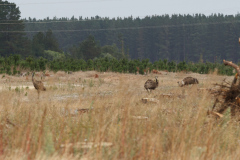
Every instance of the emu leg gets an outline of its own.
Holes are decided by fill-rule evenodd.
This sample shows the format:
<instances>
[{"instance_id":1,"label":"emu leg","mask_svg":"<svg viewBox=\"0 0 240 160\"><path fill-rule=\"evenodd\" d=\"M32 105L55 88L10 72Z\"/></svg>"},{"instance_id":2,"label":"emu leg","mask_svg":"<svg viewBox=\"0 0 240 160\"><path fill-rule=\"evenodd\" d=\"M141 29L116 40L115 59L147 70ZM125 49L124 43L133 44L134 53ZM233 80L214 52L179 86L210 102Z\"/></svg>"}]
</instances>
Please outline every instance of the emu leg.
<instances>
[{"instance_id":1,"label":"emu leg","mask_svg":"<svg viewBox=\"0 0 240 160\"><path fill-rule=\"evenodd\" d=\"M150 95L152 90L150 89L149 89L149 90Z\"/></svg>"},{"instance_id":2,"label":"emu leg","mask_svg":"<svg viewBox=\"0 0 240 160\"><path fill-rule=\"evenodd\" d=\"M38 91L38 100L39 98L40 91L38 89L37 93Z\"/></svg>"},{"instance_id":3,"label":"emu leg","mask_svg":"<svg viewBox=\"0 0 240 160\"><path fill-rule=\"evenodd\" d=\"M148 89L146 89L149 94L150 92L150 90Z\"/></svg>"}]
</instances>

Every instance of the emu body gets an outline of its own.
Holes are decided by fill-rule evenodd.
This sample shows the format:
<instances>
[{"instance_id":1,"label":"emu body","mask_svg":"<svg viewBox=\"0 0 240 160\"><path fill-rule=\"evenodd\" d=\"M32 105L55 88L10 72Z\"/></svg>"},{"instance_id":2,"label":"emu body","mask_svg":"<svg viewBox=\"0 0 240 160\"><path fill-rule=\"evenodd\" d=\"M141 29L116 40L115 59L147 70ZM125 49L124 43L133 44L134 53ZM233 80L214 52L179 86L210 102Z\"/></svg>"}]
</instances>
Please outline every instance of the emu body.
<instances>
[{"instance_id":1,"label":"emu body","mask_svg":"<svg viewBox=\"0 0 240 160\"><path fill-rule=\"evenodd\" d=\"M152 92L150 91L153 90L158 87L158 81L156 76L155 78L156 80L155 81L150 79L149 79L145 82L144 87L148 92Z\"/></svg>"},{"instance_id":2,"label":"emu body","mask_svg":"<svg viewBox=\"0 0 240 160\"><path fill-rule=\"evenodd\" d=\"M38 81L34 79L34 73L32 73L32 81L34 86L38 93L38 99L39 97L40 91L46 91L46 89L41 81Z\"/></svg>"},{"instance_id":3,"label":"emu body","mask_svg":"<svg viewBox=\"0 0 240 160\"><path fill-rule=\"evenodd\" d=\"M197 79L192 77L188 77L184 78L182 81L178 81L178 85L181 87L186 86L184 85L197 84L199 83Z\"/></svg>"}]
</instances>

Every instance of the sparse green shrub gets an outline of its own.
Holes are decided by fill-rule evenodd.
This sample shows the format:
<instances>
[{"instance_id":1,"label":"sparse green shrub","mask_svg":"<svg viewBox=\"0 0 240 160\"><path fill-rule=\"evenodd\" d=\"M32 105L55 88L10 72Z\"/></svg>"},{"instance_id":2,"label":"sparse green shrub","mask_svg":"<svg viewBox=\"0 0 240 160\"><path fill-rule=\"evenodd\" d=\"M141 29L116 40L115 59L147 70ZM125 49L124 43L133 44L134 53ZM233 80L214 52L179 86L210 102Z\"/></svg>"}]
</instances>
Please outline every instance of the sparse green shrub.
<instances>
[{"instance_id":1,"label":"sparse green shrub","mask_svg":"<svg viewBox=\"0 0 240 160\"><path fill-rule=\"evenodd\" d=\"M99 86L101 86L104 82L104 80L100 78L99 79Z\"/></svg>"},{"instance_id":2,"label":"sparse green shrub","mask_svg":"<svg viewBox=\"0 0 240 160\"><path fill-rule=\"evenodd\" d=\"M14 65L13 71L13 75L16 75L18 71L17 71L15 66Z\"/></svg>"},{"instance_id":3,"label":"sparse green shrub","mask_svg":"<svg viewBox=\"0 0 240 160\"><path fill-rule=\"evenodd\" d=\"M16 93L20 93L20 88L18 87L15 88Z\"/></svg>"},{"instance_id":4,"label":"sparse green shrub","mask_svg":"<svg viewBox=\"0 0 240 160\"><path fill-rule=\"evenodd\" d=\"M90 88L94 86L94 82L91 78L89 81L89 86Z\"/></svg>"},{"instance_id":5,"label":"sparse green shrub","mask_svg":"<svg viewBox=\"0 0 240 160\"><path fill-rule=\"evenodd\" d=\"M6 72L8 75L12 75L11 68L12 67L8 66L6 68Z\"/></svg>"},{"instance_id":6,"label":"sparse green shrub","mask_svg":"<svg viewBox=\"0 0 240 160\"><path fill-rule=\"evenodd\" d=\"M58 88L55 84L54 86L50 86L50 90L57 90Z\"/></svg>"}]
</instances>

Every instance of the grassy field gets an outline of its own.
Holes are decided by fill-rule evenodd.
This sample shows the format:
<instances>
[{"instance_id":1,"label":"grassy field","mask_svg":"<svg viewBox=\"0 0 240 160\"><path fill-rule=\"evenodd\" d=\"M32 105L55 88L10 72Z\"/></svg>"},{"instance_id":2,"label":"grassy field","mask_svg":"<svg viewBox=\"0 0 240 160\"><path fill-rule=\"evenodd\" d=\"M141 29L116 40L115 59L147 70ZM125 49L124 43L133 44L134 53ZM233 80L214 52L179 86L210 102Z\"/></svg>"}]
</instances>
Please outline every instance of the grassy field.
<instances>
[{"instance_id":1,"label":"grassy field","mask_svg":"<svg viewBox=\"0 0 240 160\"><path fill-rule=\"evenodd\" d=\"M0 159L79 159L83 160L110 159L180 159L188 160L197 159L222 159L226 160L239 159L240 155L240 131L239 124L230 119L229 112L226 112L223 118L216 121L215 118L207 116L207 110L213 106L214 98L206 91L199 91L198 88L212 88L214 83L221 83L224 78L231 81L234 77L220 76L213 74L204 75L196 74L172 73L158 74L159 83L159 87L150 94L143 88L144 84L147 79L154 79L155 74L143 75L123 74L110 72L103 73L93 72L76 72L72 74L65 74L64 72L50 73L50 77L45 77L43 81L47 91L40 93L40 99L32 84L31 77L19 77L0 75ZM177 82L187 76L191 76L199 79L199 84L194 86L178 87ZM143 103L141 98L155 98L158 102L153 102ZM79 112L78 109L90 109L85 113ZM172 94L173 97L161 96L165 94ZM42 79L36 73L36 80ZM99 78L94 78L95 74L98 74Z\"/></svg>"}]
</instances>

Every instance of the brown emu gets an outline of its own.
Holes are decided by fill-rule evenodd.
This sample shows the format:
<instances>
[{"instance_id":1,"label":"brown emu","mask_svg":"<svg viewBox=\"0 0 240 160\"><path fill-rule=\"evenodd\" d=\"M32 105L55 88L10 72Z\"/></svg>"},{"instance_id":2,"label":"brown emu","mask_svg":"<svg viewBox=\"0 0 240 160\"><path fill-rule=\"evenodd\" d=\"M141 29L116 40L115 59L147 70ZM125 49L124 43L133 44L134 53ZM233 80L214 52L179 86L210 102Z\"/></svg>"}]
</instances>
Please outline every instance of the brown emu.
<instances>
[{"instance_id":1,"label":"brown emu","mask_svg":"<svg viewBox=\"0 0 240 160\"><path fill-rule=\"evenodd\" d=\"M192 77L188 77L184 78L182 81L178 81L178 85L181 87L186 86L184 85L197 84L199 83L197 79Z\"/></svg>"},{"instance_id":2,"label":"brown emu","mask_svg":"<svg viewBox=\"0 0 240 160\"><path fill-rule=\"evenodd\" d=\"M153 90L158 87L158 80L156 76L155 78L157 80L154 80L156 81L149 79L145 82L144 87L148 92L152 92L150 91Z\"/></svg>"},{"instance_id":3,"label":"brown emu","mask_svg":"<svg viewBox=\"0 0 240 160\"><path fill-rule=\"evenodd\" d=\"M46 89L41 81L38 81L34 79L34 73L32 73L32 81L34 86L38 93L38 100L39 98L40 91L46 91Z\"/></svg>"}]
</instances>

